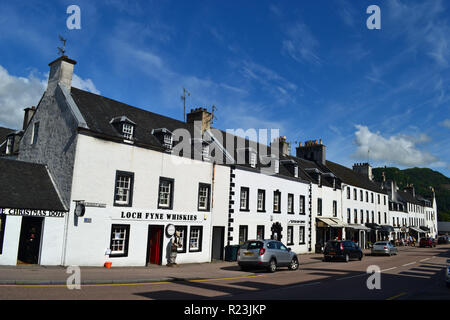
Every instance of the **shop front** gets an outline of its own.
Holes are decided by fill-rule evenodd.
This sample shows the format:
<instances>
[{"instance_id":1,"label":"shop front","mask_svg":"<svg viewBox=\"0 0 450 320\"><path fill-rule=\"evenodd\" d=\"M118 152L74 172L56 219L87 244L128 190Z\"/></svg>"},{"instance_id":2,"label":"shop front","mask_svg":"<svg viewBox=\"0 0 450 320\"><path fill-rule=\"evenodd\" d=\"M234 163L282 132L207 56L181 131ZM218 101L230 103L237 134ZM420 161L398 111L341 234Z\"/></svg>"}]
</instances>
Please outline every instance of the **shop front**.
<instances>
[{"instance_id":1,"label":"shop front","mask_svg":"<svg viewBox=\"0 0 450 320\"><path fill-rule=\"evenodd\" d=\"M423 230L419 228L415 227L409 227L409 233L412 237L416 239L416 243L418 244L421 238L425 237L426 236L426 232Z\"/></svg>"},{"instance_id":2,"label":"shop front","mask_svg":"<svg viewBox=\"0 0 450 320\"><path fill-rule=\"evenodd\" d=\"M333 240L343 240L343 229L346 225L338 218L316 218L316 252L322 252L325 245L328 241Z\"/></svg>"},{"instance_id":3,"label":"shop front","mask_svg":"<svg viewBox=\"0 0 450 320\"><path fill-rule=\"evenodd\" d=\"M356 243L360 248L365 249L367 246L367 235L371 230L371 229L361 224L347 224L345 228L346 234L346 240L350 240Z\"/></svg>"},{"instance_id":4,"label":"shop front","mask_svg":"<svg viewBox=\"0 0 450 320\"><path fill-rule=\"evenodd\" d=\"M367 244L369 248L371 248L375 242L379 241L382 233L382 229L381 226L375 223L366 223L365 226L371 229L370 230L368 233Z\"/></svg>"},{"instance_id":5,"label":"shop front","mask_svg":"<svg viewBox=\"0 0 450 320\"><path fill-rule=\"evenodd\" d=\"M380 228L381 228L379 231L378 240L385 241L385 240L392 241L390 240L395 240L395 231L393 226L389 225L381 225Z\"/></svg>"}]
</instances>

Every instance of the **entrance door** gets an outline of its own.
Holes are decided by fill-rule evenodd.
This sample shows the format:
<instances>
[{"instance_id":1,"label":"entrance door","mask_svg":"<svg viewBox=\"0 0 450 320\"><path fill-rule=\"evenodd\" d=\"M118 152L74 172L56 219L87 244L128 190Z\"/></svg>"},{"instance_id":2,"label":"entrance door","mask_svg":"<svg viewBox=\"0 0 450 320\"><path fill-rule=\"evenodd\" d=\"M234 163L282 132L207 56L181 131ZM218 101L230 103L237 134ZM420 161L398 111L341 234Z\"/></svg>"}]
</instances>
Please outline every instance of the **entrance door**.
<instances>
[{"instance_id":1,"label":"entrance door","mask_svg":"<svg viewBox=\"0 0 450 320\"><path fill-rule=\"evenodd\" d=\"M37 264L39 261L40 247L43 217L27 217L22 217L21 230L19 242L18 259L18 264L22 263Z\"/></svg>"},{"instance_id":2,"label":"entrance door","mask_svg":"<svg viewBox=\"0 0 450 320\"><path fill-rule=\"evenodd\" d=\"M163 231L165 227L161 226L149 225L148 238L147 260L147 264L162 264L162 257L163 235Z\"/></svg>"},{"instance_id":3,"label":"entrance door","mask_svg":"<svg viewBox=\"0 0 450 320\"><path fill-rule=\"evenodd\" d=\"M223 260L224 243L224 239L225 227L213 227L212 244L212 260Z\"/></svg>"}]
</instances>

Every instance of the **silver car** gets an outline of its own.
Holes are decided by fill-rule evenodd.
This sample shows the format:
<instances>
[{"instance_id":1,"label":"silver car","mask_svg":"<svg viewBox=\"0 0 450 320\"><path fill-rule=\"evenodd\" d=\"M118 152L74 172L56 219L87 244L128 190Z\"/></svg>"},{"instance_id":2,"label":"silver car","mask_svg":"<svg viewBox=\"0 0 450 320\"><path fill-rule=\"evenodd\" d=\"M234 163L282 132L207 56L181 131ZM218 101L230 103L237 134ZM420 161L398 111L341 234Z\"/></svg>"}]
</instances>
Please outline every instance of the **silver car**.
<instances>
[{"instance_id":1,"label":"silver car","mask_svg":"<svg viewBox=\"0 0 450 320\"><path fill-rule=\"evenodd\" d=\"M278 267L289 267L290 270L297 270L299 266L299 262L296 253L279 241L273 240L248 240L238 249L237 261L242 270L247 270L251 268L266 268L271 272L275 272Z\"/></svg>"},{"instance_id":2,"label":"silver car","mask_svg":"<svg viewBox=\"0 0 450 320\"><path fill-rule=\"evenodd\" d=\"M379 241L374 244L371 250L371 254L374 255L380 254L384 255L388 255L390 256L393 254L397 255L398 253L398 249L388 241Z\"/></svg>"}]
</instances>

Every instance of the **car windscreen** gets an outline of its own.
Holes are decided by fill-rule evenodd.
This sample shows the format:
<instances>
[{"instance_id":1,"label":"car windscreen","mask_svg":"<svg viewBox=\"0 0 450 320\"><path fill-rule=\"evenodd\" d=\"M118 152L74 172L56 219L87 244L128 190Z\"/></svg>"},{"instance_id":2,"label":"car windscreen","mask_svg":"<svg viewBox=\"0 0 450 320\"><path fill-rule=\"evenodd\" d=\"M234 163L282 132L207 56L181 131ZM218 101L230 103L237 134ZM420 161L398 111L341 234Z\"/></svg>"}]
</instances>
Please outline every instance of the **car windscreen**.
<instances>
[{"instance_id":1,"label":"car windscreen","mask_svg":"<svg viewBox=\"0 0 450 320\"><path fill-rule=\"evenodd\" d=\"M387 245L389 243L385 242L377 242L373 245L381 245L379 246L383 245Z\"/></svg>"},{"instance_id":2,"label":"car windscreen","mask_svg":"<svg viewBox=\"0 0 450 320\"><path fill-rule=\"evenodd\" d=\"M251 250L254 249L258 249L263 248L263 242L259 241L248 241L250 242L246 242L240 247L243 249Z\"/></svg>"},{"instance_id":3,"label":"car windscreen","mask_svg":"<svg viewBox=\"0 0 450 320\"><path fill-rule=\"evenodd\" d=\"M329 242L327 242L326 247L327 248L332 249L330 248L338 249L340 248L340 244L339 242L331 241Z\"/></svg>"}]
</instances>

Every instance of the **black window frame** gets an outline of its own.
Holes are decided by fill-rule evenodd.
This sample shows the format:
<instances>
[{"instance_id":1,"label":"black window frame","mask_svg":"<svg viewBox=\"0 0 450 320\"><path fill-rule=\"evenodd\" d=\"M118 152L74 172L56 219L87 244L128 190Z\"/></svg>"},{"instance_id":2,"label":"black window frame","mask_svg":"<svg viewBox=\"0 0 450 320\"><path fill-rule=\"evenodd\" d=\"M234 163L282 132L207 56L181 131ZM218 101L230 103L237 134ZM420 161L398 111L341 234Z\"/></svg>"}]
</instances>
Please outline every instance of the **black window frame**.
<instances>
[{"instance_id":1,"label":"black window frame","mask_svg":"<svg viewBox=\"0 0 450 320\"><path fill-rule=\"evenodd\" d=\"M33 124L32 136L31 145L36 145L39 137L40 121L37 121L33 123Z\"/></svg>"},{"instance_id":2,"label":"black window frame","mask_svg":"<svg viewBox=\"0 0 450 320\"><path fill-rule=\"evenodd\" d=\"M112 248L113 234L114 227L115 228L125 228L126 230L125 240L124 245L124 252L122 253L113 253L109 254L109 257L112 258L128 257L129 240L130 234L130 224L112 224L111 226L110 239L110 248Z\"/></svg>"},{"instance_id":3,"label":"black window frame","mask_svg":"<svg viewBox=\"0 0 450 320\"><path fill-rule=\"evenodd\" d=\"M160 176L158 186L158 191L157 208L160 209L167 210L171 210L173 209L174 201L174 191L175 179L171 178L165 177ZM170 198L169 200L170 202L168 207L161 206L160 203L160 195L161 182L164 181L171 183Z\"/></svg>"},{"instance_id":4,"label":"black window frame","mask_svg":"<svg viewBox=\"0 0 450 320\"><path fill-rule=\"evenodd\" d=\"M183 230L184 232L183 243L182 241L183 246L181 250L178 247L177 249L177 253L186 253L187 251L187 243L188 233L188 229L187 225L176 225L175 228L176 232L179 231ZM189 235L190 237L190 234Z\"/></svg>"},{"instance_id":5,"label":"black window frame","mask_svg":"<svg viewBox=\"0 0 450 320\"><path fill-rule=\"evenodd\" d=\"M211 208L210 209L211 199L211 184L203 183L199 183L198 192L198 211L205 212L210 212ZM201 209L200 206L200 189L206 187L208 190L207 201L207 205L206 209Z\"/></svg>"},{"instance_id":6,"label":"black window frame","mask_svg":"<svg viewBox=\"0 0 450 320\"><path fill-rule=\"evenodd\" d=\"M133 204L134 186L135 175L134 172L116 170L115 182L114 185L113 206L116 207L132 207ZM127 204L117 203L116 197L117 193L117 185L118 177L120 176L127 176L131 178L130 181L130 186L129 199Z\"/></svg>"},{"instance_id":7,"label":"black window frame","mask_svg":"<svg viewBox=\"0 0 450 320\"><path fill-rule=\"evenodd\" d=\"M286 241L288 246L290 245L294 245L294 226L287 226L287 231L286 229L287 234ZM289 229L291 232L291 238L290 240L288 236L289 234Z\"/></svg>"},{"instance_id":8,"label":"black window frame","mask_svg":"<svg viewBox=\"0 0 450 320\"><path fill-rule=\"evenodd\" d=\"M193 252L194 253L198 252L202 252L203 231L203 226L191 226L189 230L189 252ZM191 231L194 229L198 229L200 230L199 235L199 248L197 249L192 249L190 248L191 238Z\"/></svg>"},{"instance_id":9,"label":"black window frame","mask_svg":"<svg viewBox=\"0 0 450 320\"><path fill-rule=\"evenodd\" d=\"M249 203L250 191L249 187L247 187L241 186L240 191L239 206L239 210L243 212L248 212L250 211L249 207ZM244 208L241 207L241 203L242 191L245 190L247 195L246 200L246 207Z\"/></svg>"},{"instance_id":10,"label":"black window frame","mask_svg":"<svg viewBox=\"0 0 450 320\"><path fill-rule=\"evenodd\" d=\"M349 187L347 187L347 199L351 199L351 188Z\"/></svg>"},{"instance_id":11,"label":"black window frame","mask_svg":"<svg viewBox=\"0 0 450 320\"><path fill-rule=\"evenodd\" d=\"M317 198L317 214L318 216L322 216L323 207L322 198Z\"/></svg>"},{"instance_id":12,"label":"black window frame","mask_svg":"<svg viewBox=\"0 0 450 320\"><path fill-rule=\"evenodd\" d=\"M360 201L363 202L364 200L364 194L363 190L360 190Z\"/></svg>"},{"instance_id":13,"label":"black window frame","mask_svg":"<svg viewBox=\"0 0 450 320\"><path fill-rule=\"evenodd\" d=\"M7 219L7 215L5 214L0 214L0 256L3 252L3 246L4 240L5 228Z\"/></svg>"},{"instance_id":14,"label":"black window frame","mask_svg":"<svg viewBox=\"0 0 450 320\"><path fill-rule=\"evenodd\" d=\"M288 193L287 202L287 213L290 214L295 214L295 207L294 194L290 193ZM292 204L291 211L289 211L289 201L290 197L292 200Z\"/></svg>"},{"instance_id":15,"label":"black window frame","mask_svg":"<svg viewBox=\"0 0 450 320\"><path fill-rule=\"evenodd\" d=\"M357 189L356 188L352 189L354 190L353 194L353 198L355 198L352 200L357 200Z\"/></svg>"},{"instance_id":16,"label":"black window frame","mask_svg":"<svg viewBox=\"0 0 450 320\"><path fill-rule=\"evenodd\" d=\"M304 195L300 195L299 202L300 200L299 207L299 214L302 215L306 215L306 197Z\"/></svg>"},{"instance_id":17,"label":"black window frame","mask_svg":"<svg viewBox=\"0 0 450 320\"><path fill-rule=\"evenodd\" d=\"M266 201L266 190L262 189L257 189L257 202L256 200L257 208L257 212L266 212L266 205L265 207ZM263 206L262 210L258 208L259 194L262 193L263 195Z\"/></svg>"},{"instance_id":18,"label":"black window frame","mask_svg":"<svg viewBox=\"0 0 450 320\"><path fill-rule=\"evenodd\" d=\"M263 229L262 230L262 238L258 240L264 240L265 236L265 226L263 225L257 225L256 234L256 239L258 239L258 234L259 230Z\"/></svg>"},{"instance_id":19,"label":"black window frame","mask_svg":"<svg viewBox=\"0 0 450 320\"><path fill-rule=\"evenodd\" d=\"M338 215L337 201L335 200L333 200L333 208L332 206L333 213L333 217L337 217Z\"/></svg>"},{"instance_id":20,"label":"black window frame","mask_svg":"<svg viewBox=\"0 0 450 320\"><path fill-rule=\"evenodd\" d=\"M281 200L282 198L281 196L281 192L279 190L275 190L273 193L273 213L277 213L277 214L281 213L281 202L282 204ZM278 209L276 212L275 207L275 197L277 194L279 198L278 205Z\"/></svg>"},{"instance_id":21,"label":"black window frame","mask_svg":"<svg viewBox=\"0 0 450 320\"><path fill-rule=\"evenodd\" d=\"M306 235L305 231L306 233L305 229L306 230L305 226L299 226L299 236L302 229L303 231L303 240L301 243L300 239L300 235L299 238L299 244L302 245L306 244Z\"/></svg>"},{"instance_id":22,"label":"black window frame","mask_svg":"<svg viewBox=\"0 0 450 320\"><path fill-rule=\"evenodd\" d=\"M238 237L239 245L243 244L244 243L248 240L248 225L239 225L239 232ZM242 243L240 243L241 235L241 230L245 230L245 238Z\"/></svg>"}]
</instances>

